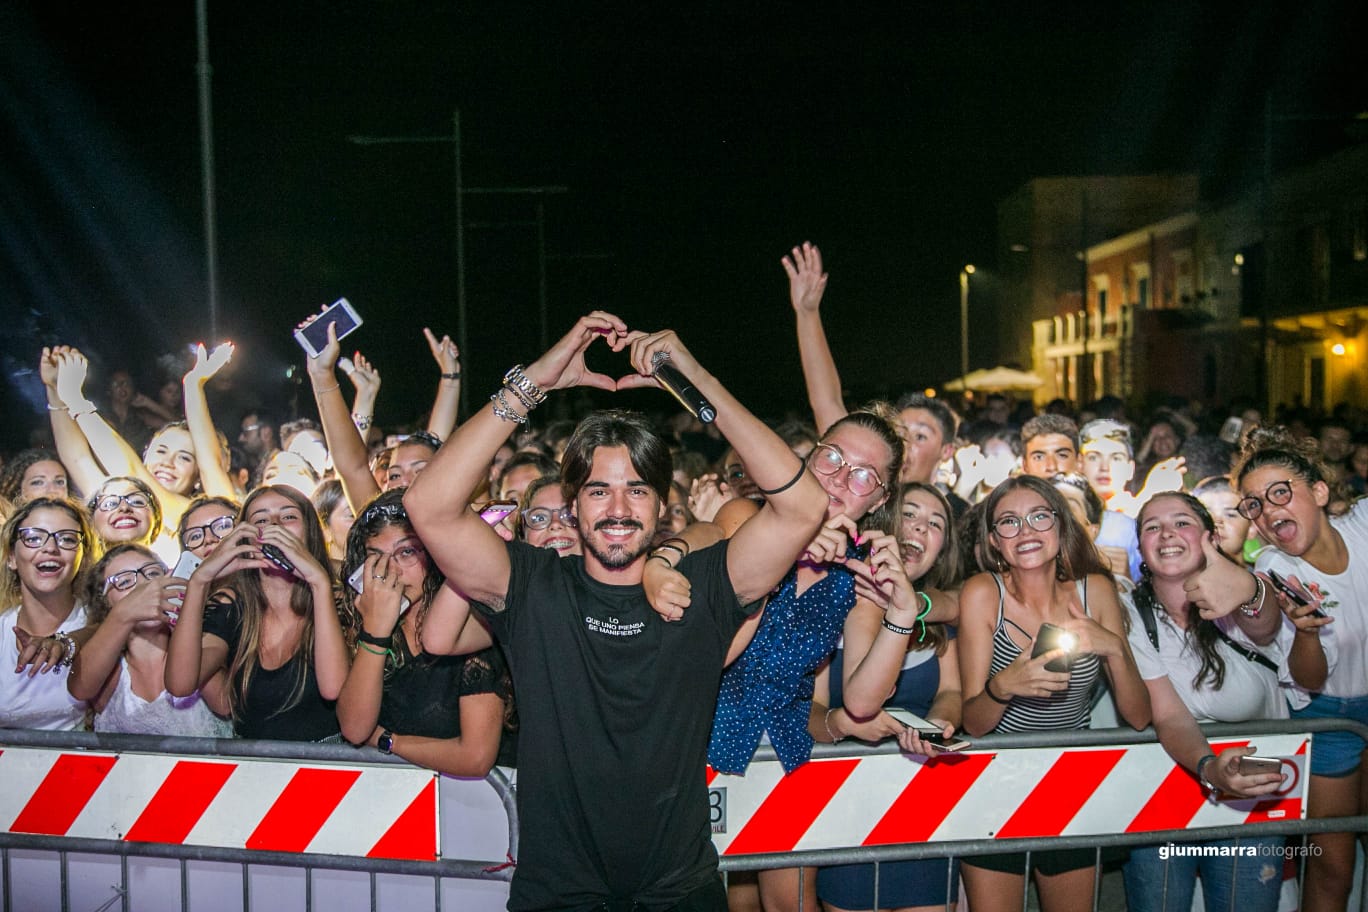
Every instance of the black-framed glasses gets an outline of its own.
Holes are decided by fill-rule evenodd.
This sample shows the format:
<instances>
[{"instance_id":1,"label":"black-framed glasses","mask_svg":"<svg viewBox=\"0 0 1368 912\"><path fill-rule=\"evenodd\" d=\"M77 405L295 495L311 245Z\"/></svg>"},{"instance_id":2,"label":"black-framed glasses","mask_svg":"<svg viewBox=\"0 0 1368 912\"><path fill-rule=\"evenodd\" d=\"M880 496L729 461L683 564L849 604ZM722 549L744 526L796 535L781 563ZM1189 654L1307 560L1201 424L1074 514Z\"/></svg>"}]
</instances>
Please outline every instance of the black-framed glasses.
<instances>
[{"instance_id":1,"label":"black-framed glasses","mask_svg":"<svg viewBox=\"0 0 1368 912\"><path fill-rule=\"evenodd\" d=\"M1005 539L1017 538L1025 525L1038 532L1047 532L1055 527L1057 520L1057 514L1054 510L1040 509L1029 512L1024 518L1013 514L1004 515L994 522L993 527L998 536Z\"/></svg>"},{"instance_id":2,"label":"black-framed glasses","mask_svg":"<svg viewBox=\"0 0 1368 912\"><path fill-rule=\"evenodd\" d=\"M182 546L187 549L197 548L204 544L208 537L212 535L214 541L219 541L235 526L235 518L231 515L225 515L215 518L206 524L190 527L184 527L181 531L181 538Z\"/></svg>"},{"instance_id":3,"label":"black-framed glasses","mask_svg":"<svg viewBox=\"0 0 1368 912\"><path fill-rule=\"evenodd\" d=\"M559 520L560 523L568 528L577 528L577 519L571 510L567 507L563 507L558 510L544 507L526 509L521 513L524 527L531 530L541 530L549 527L553 520Z\"/></svg>"},{"instance_id":4,"label":"black-framed glasses","mask_svg":"<svg viewBox=\"0 0 1368 912\"><path fill-rule=\"evenodd\" d=\"M826 476L833 476L840 472L842 468L849 468L845 486L857 496L866 496L885 486L876 470L869 466L854 465L848 462L839 448L830 444L819 444L810 455L810 464L816 473Z\"/></svg>"},{"instance_id":5,"label":"black-framed glasses","mask_svg":"<svg viewBox=\"0 0 1368 912\"><path fill-rule=\"evenodd\" d=\"M1245 518L1252 521L1262 515L1265 503L1280 506L1290 503L1293 497L1293 483L1295 479L1288 479L1270 483L1265 489L1262 499L1254 494L1242 497L1237 506L1237 511Z\"/></svg>"},{"instance_id":6,"label":"black-framed glasses","mask_svg":"<svg viewBox=\"0 0 1368 912\"><path fill-rule=\"evenodd\" d=\"M17 533L17 541L30 550L38 550L46 546L49 540L55 540L58 548L65 551L75 551L82 545L82 537L79 530L63 530L51 531L34 527L20 528Z\"/></svg>"},{"instance_id":7,"label":"black-framed glasses","mask_svg":"<svg viewBox=\"0 0 1368 912\"><path fill-rule=\"evenodd\" d=\"M158 561L151 561L140 567L118 572L106 577L103 591L107 593L111 589L118 591L125 591L134 587L137 583L139 576L148 580L154 580L168 576L168 569Z\"/></svg>"},{"instance_id":8,"label":"black-framed glasses","mask_svg":"<svg viewBox=\"0 0 1368 912\"><path fill-rule=\"evenodd\" d=\"M139 492L128 494L108 494L100 495L96 500L96 509L100 512L111 512L117 509L120 505L125 503L132 509L146 509L150 507L150 501L147 496Z\"/></svg>"}]
</instances>

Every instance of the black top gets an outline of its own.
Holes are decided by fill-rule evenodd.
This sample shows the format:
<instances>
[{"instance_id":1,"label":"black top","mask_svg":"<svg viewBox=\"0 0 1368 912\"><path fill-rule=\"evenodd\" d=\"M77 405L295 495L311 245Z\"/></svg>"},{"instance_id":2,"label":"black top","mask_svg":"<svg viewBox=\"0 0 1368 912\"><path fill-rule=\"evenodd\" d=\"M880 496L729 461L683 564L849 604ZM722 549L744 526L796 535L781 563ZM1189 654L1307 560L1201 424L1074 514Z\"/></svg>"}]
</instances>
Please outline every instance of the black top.
<instances>
[{"instance_id":1,"label":"black top","mask_svg":"<svg viewBox=\"0 0 1368 912\"><path fill-rule=\"evenodd\" d=\"M506 707L511 706L511 683L506 662L497 646L470 655L436 656L424 652L414 657L403 635L393 639L402 651L402 664L386 669L378 724L394 733L443 739L459 737L461 733L459 699L467 695L494 693L504 701ZM506 722L496 762L506 766L515 766L516 737Z\"/></svg>"},{"instance_id":2,"label":"black top","mask_svg":"<svg viewBox=\"0 0 1368 912\"><path fill-rule=\"evenodd\" d=\"M340 735L340 728L335 711L335 701L325 701L320 694L314 668L303 661L299 652L283 665L271 670L258 666L252 674L245 704L236 707L234 726L237 737L294 741L317 741ZM202 632L216 636L227 644L229 668L238 647L242 626L242 607L226 593L218 592L206 604ZM287 707L301 672L303 676L303 688L298 700ZM241 677L239 673L232 682L234 693L238 693Z\"/></svg>"},{"instance_id":3,"label":"black top","mask_svg":"<svg viewBox=\"0 0 1368 912\"><path fill-rule=\"evenodd\" d=\"M512 911L587 908L611 899L636 901L650 910L669 908L717 875L717 855L711 841L706 778L706 751L724 658L732 636L748 615L738 603L726 569L727 541L688 555L677 567L691 582L692 604L679 622L665 622L649 607L640 585L611 587L588 577L581 556L559 558L554 551L514 542L507 545L512 570L504 611L476 604L507 651L518 701L520 726L518 808L522 822L520 850L508 907Z\"/></svg>"}]
</instances>

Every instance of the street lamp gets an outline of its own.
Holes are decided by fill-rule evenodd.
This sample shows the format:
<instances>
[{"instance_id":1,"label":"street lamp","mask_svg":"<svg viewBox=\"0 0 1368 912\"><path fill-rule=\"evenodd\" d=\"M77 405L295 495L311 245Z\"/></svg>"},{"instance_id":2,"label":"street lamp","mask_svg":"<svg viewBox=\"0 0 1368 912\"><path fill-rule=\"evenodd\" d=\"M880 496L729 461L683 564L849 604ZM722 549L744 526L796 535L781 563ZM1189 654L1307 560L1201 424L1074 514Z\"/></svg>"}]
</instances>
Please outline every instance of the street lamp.
<instances>
[{"instance_id":1,"label":"street lamp","mask_svg":"<svg viewBox=\"0 0 1368 912\"><path fill-rule=\"evenodd\" d=\"M969 371L968 312L969 278L975 271L975 266L971 264L966 264L959 273L960 297L961 334L960 371L961 382L964 383ZM967 394L968 390L966 385L963 391Z\"/></svg>"}]
</instances>

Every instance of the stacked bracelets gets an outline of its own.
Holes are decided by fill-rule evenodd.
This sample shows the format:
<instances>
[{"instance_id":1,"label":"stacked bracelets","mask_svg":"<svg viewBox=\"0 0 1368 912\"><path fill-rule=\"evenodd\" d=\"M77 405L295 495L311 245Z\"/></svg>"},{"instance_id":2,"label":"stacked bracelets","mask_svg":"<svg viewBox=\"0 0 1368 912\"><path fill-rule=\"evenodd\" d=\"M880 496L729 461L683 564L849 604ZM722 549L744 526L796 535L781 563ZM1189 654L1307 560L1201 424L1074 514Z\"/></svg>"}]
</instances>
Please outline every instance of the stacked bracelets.
<instances>
[{"instance_id":1,"label":"stacked bracelets","mask_svg":"<svg viewBox=\"0 0 1368 912\"><path fill-rule=\"evenodd\" d=\"M685 540L677 537L673 537L663 541L651 549L648 560L653 558L662 560L673 570L688 553L690 547ZM666 550L673 551L679 556L673 564L661 552Z\"/></svg>"},{"instance_id":2,"label":"stacked bracelets","mask_svg":"<svg viewBox=\"0 0 1368 912\"><path fill-rule=\"evenodd\" d=\"M519 364L510 369L503 378L503 385L490 398L493 405L493 414L502 420L522 424L526 424L528 413L546 400L546 393L526 376L523 370L523 366ZM507 397L510 392L520 402L524 409L522 413L515 411Z\"/></svg>"},{"instance_id":3,"label":"stacked bracelets","mask_svg":"<svg viewBox=\"0 0 1368 912\"><path fill-rule=\"evenodd\" d=\"M915 631L915 625L920 625L921 631L917 642L924 642L927 633L925 619L932 610L932 602L930 596L923 592L916 592L917 596L924 602L924 607L914 620L914 627L901 627L888 620L886 614L882 622L882 626L892 632L899 635L912 635Z\"/></svg>"},{"instance_id":4,"label":"stacked bracelets","mask_svg":"<svg viewBox=\"0 0 1368 912\"><path fill-rule=\"evenodd\" d=\"M1237 606L1240 612L1248 618L1256 618L1261 614L1262 604L1266 589L1263 579L1257 574L1252 574L1256 582L1256 590L1250 600Z\"/></svg>"}]
</instances>

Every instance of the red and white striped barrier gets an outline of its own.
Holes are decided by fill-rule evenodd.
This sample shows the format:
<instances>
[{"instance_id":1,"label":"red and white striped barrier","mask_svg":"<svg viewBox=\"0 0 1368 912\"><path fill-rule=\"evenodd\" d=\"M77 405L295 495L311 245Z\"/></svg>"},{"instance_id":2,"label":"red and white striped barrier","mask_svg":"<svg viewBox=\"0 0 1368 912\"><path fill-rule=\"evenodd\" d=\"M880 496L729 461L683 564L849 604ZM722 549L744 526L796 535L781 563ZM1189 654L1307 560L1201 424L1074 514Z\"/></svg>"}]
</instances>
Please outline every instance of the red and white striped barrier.
<instances>
[{"instance_id":1,"label":"red and white striped barrier","mask_svg":"<svg viewBox=\"0 0 1368 912\"><path fill-rule=\"evenodd\" d=\"M1192 775L1177 767L1158 744L1077 748L1024 748L998 752L967 752L930 759L896 754L813 760L786 777L777 761L752 763L744 777L708 773L713 812L713 840L720 854L735 855L935 841L1114 834L1304 818L1305 770L1310 767L1308 735L1262 735L1257 740L1260 755L1284 758L1289 779L1285 792L1268 798L1210 803ZM1249 740L1215 741L1215 747L1244 746Z\"/></svg>"},{"instance_id":2,"label":"red and white striped barrier","mask_svg":"<svg viewBox=\"0 0 1368 912\"><path fill-rule=\"evenodd\" d=\"M0 751L0 829L13 833L257 850L433 861L440 856L436 773L398 765L363 766L238 758L182 757L154 754L60 751L7 747Z\"/></svg>"}]
</instances>

